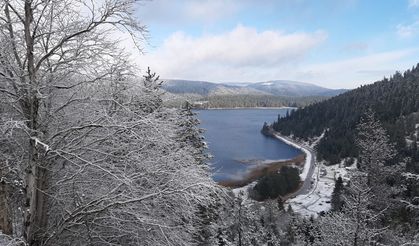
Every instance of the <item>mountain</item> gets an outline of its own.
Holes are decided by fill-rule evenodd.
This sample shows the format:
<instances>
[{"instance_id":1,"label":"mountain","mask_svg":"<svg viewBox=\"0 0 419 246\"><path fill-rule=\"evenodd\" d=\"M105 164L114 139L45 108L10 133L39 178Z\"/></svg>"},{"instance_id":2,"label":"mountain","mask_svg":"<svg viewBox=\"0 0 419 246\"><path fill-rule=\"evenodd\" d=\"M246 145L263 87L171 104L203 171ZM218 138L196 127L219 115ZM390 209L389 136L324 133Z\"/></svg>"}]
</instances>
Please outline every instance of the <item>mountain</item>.
<instances>
[{"instance_id":1,"label":"mountain","mask_svg":"<svg viewBox=\"0 0 419 246\"><path fill-rule=\"evenodd\" d=\"M195 94L203 96L230 95L264 95L281 96L296 97L319 96L334 96L346 91L342 89L340 90L329 89L312 84L300 82L283 80L279 80L254 83L215 83L203 81L177 80L167 80L163 85L163 89L168 92L175 94Z\"/></svg>"},{"instance_id":2,"label":"mountain","mask_svg":"<svg viewBox=\"0 0 419 246\"><path fill-rule=\"evenodd\" d=\"M202 81L178 80L166 80L163 84L163 89L168 92L175 94L193 94L203 96L226 95L236 95L240 94L259 95L268 94L268 93L244 86L230 85L226 84L214 83Z\"/></svg>"},{"instance_id":3,"label":"mountain","mask_svg":"<svg viewBox=\"0 0 419 246\"><path fill-rule=\"evenodd\" d=\"M268 93L273 95L280 96L290 96L294 97L303 96L335 96L347 90L338 90L330 89L318 86L313 84L294 81L282 80L274 80L276 81L271 81L255 83L248 84L246 87L251 88Z\"/></svg>"},{"instance_id":4,"label":"mountain","mask_svg":"<svg viewBox=\"0 0 419 246\"><path fill-rule=\"evenodd\" d=\"M414 150L418 136L419 120L419 65L403 73L396 73L390 78L352 90L329 99L306 107L291 113L288 117L280 118L273 125L274 129L285 135L292 135L298 138L307 139L318 136L325 132L324 136L317 145L317 151L318 157L331 163L337 163L342 159L348 157L358 157L358 150L355 143L356 134L356 127L361 117L367 109L372 109L386 130L399 153L398 159L400 160L406 157L410 157L411 163L419 172L419 153Z\"/></svg>"}]
</instances>

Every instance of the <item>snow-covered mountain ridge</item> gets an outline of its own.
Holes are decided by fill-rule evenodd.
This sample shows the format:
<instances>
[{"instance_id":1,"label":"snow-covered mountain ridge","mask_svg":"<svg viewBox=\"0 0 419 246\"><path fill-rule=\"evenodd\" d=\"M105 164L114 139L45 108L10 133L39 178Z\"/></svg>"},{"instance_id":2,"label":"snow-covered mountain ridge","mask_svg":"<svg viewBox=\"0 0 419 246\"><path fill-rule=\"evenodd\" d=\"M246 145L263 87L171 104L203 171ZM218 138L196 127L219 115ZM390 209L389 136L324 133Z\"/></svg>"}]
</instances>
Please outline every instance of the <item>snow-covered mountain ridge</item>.
<instances>
[{"instance_id":1,"label":"snow-covered mountain ridge","mask_svg":"<svg viewBox=\"0 0 419 246\"><path fill-rule=\"evenodd\" d=\"M181 80L175 80L167 79L163 85L163 89L168 92L175 94L195 94L203 96L224 95L263 95L286 96L294 97L305 96L335 96L348 90L345 89L331 89L318 86L313 84L301 82L284 80L277 80L252 83L241 82L237 83L216 83L203 81Z\"/></svg>"}]
</instances>

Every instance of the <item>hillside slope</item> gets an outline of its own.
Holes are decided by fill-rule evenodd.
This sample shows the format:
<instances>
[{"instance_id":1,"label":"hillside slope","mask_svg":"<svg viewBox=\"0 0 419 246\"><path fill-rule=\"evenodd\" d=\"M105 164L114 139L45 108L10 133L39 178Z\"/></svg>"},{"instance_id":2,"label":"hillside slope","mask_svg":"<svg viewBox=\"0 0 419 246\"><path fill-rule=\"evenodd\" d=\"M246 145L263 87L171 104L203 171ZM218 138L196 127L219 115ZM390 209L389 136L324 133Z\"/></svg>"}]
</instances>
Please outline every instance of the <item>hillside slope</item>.
<instances>
[{"instance_id":1,"label":"hillside slope","mask_svg":"<svg viewBox=\"0 0 419 246\"><path fill-rule=\"evenodd\" d=\"M243 86L239 86L224 84L220 84L202 81L178 80L167 80L162 87L165 91L175 94L196 94L201 96L224 95L229 95L246 94L257 95L270 94L256 89L250 88Z\"/></svg>"},{"instance_id":2,"label":"hillside slope","mask_svg":"<svg viewBox=\"0 0 419 246\"><path fill-rule=\"evenodd\" d=\"M255 83L236 83L232 84L222 83L215 83L203 81L177 80L167 80L163 85L163 89L171 93L178 94L198 94L202 96L234 95L262 95L285 96L295 97L304 96L334 96L346 91L341 89L337 90L322 87L312 84L300 82L283 80L279 80Z\"/></svg>"},{"instance_id":3,"label":"hillside slope","mask_svg":"<svg viewBox=\"0 0 419 246\"><path fill-rule=\"evenodd\" d=\"M274 80L276 81L271 81L256 83L249 84L245 87L251 88L268 93L279 96L291 96L295 97L302 96L332 96L340 94L342 91L338 90L330 89L318 86L313 84L294 81L282 80Z\"/></svg>"},{"instance_id":4,"label":"hillside slope","mask_svg":"<svg viewBox=\"0 0 419 246\"><path fill-rule=\"evenodd\" d=\"M399 158L408 156L412 157L412 162L417 164L417 149L412 143L416 143L417 134L415 128L419 122L419 115L415 112L419 111L419 65L403 73L397 73L390 78L369 85L363 86L332 98L306 107L291 113L289 117L281 118L273 124L274 129L285 135L293 135L296 137L305 139L319 135L326 129L324 138L320 141L317 147L319 158L335 163L346 157L358 157L358 151L355 144L356 126L361 116L366 109L370 108L374 110L378 118L383 124L399 152ZM410 143L407 139L411 139Z\"/></svg>"},{"instance_id":5,"label":"hillside slope","mask_svg":"<svg viewBox=\"0 0 419 246\"><path fill-rule=\"evenodd\" d=\"M191 102L193 107L198 108L224 108L247 107L280 107L284 106L299 107L303 107L326 99L332 96L348 91L344 89L337 90L320 87L315 85L306 83L291 81L280 80L256 83L232 83L226 84L201 81L179 80L168 80L161 86L165 92L164 98L166 106L173 107L178 107L186 101Z\"/></svg>"}]
</instances>

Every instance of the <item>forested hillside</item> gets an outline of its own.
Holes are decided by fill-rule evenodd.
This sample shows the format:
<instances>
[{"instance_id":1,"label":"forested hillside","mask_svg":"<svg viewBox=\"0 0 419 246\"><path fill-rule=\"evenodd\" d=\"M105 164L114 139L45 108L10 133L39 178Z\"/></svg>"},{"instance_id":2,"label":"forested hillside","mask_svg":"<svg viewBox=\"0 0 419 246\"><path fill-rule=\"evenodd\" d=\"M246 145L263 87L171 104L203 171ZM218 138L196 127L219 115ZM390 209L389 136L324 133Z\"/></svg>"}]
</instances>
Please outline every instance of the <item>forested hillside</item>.
<instances>
[{"instance_id":1,"label":"forested hillside","mask_svg":"<svg viewBox=\"0 0 419 246\"><path fill-rule=\"evenodd\" d=\"M346 157L357 157L360 153L355 143L356 126L365 110L372 109L390 136L390 140L395 144L399 154L396 159L400 160L406 157L411 157L411 165L417 170L419 158L417 153L415 127L419 122L419 65L402 74L398 72L388 79L386 78L381 81L355 89L325 101L314 104L291 113L289 117L279 118L273 125L274 129L286 135L292 135L298 138L306 139L321 135L324 130L325 134L318 145L317 149L319 158L335 163Z\"/></svg>"},{"instance_id":2,"label":"forested hillside","mask_svg":"<svg viewBox=\"0 0 419 246\"><path fill-rule=\"evenodd\" d=\"M317 96L295 97L278 96L266 95L233 95L229 96L214 96L205 98L206 102L203 105L203 107L212 108L217 108L240 107L301 107L309 105L316 102L319 102L328 98L329 97L323 96Z\"/></svg>"},{"instance_id":3,"label":"forested hillside","mask_svg":"<svg viewBox=\"0 0 419 246\"><path fill-rule=\"evenodd\" d=\"M193 96L182 98L166 99L164 102L166 106L173 107L181 107L185 101L190 101L193 108L205 109L210 108L241 108L264 107L302 107L330 98L326 96L288 97L283 96L263 95L247 95L217 95L199 98L200 97Z\"/></svg>"}]
</instances>

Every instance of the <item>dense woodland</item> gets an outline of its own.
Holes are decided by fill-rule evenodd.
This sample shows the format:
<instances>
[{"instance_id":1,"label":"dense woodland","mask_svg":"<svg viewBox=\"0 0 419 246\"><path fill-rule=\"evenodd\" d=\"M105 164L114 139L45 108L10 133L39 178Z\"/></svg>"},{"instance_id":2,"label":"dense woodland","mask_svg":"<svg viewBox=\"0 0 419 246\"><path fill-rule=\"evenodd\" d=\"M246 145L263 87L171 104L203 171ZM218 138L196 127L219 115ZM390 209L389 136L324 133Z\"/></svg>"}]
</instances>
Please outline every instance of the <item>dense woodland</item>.
<instances>
[{"instance_id":1,"label":"dense woodland","mask_svg":"<svg viewBox=\"0 0 419 246\"><path fill-rule=\"evenodd\" d=\"M373 245L377 244L390 245L401 245L404 239L406 245L416 245L418 235L418 205L419 187L417 137L418 132L415 128L419 122L418 114L419 104L419 65L402 74L397 73L391 78L362 87L327 100L292 112L274 122L273 128L281 133L305 140L325 134L316 147L319 160L326 160L328 164L338 163L347 156L345 163L350 159L357 159L358 163L356 170L351 171L351 178L346 184L338 177L331 199L332 211L324 214L318 218L296 223L294 229L299 228L302 239L306 245ZM269 130L269 127L265 124L262 129Z\"/></svg>"},{"instance_id":2,"label":"dense woodland","mask_svg":"<svg viewBox=\"0 0 419 246\"><path fill-rule=\"evenodd\" d=\"M192 96L188 98L184 98L170 99L164 101L165 105L172 107L181 107L185 100L189 101L193 108L199 109L214 108L243 108L266 107L302 107L318 102L322 101L330 97L325 96L316 96L294 97L279 96L267 95L252 95L243 94L239 95L217 95L202 97Z\"/></svg>"},{"instance_id":3,"label":"dense woodland","mask_svg":"<svg viewBox=\"0 0 419 246\"><path fill-rule=\"evenodd\" d=\"M318 96L306 97L289 97L281 96L259 95L230 95L228 96L213 96L203 99L208 102L203 107L212 108L223 108L246 107L301 107L309 105L313 103L321 101L326 99L327 97Z\"/></svg>"},{"instance_id":4,"label":"dense woodland","mask_svg":"<svg viewBox=\"0 0 419 246\"><path fill-rule=\"evenodd\" d=\"M406 157L411 157L411 166L419 172L419 156L416 144L415 125L419 123L419 65L403 73L396 73L391 78L358 88L325 101L314 104L292 112L289 117L280 118L273 125L274 129L285 135L291 135L305 140L321 135L325 130L325 135L317 146L318 158L326 160L334 164L346 157L358 157L359 151L355 143L356 127L362 114L368 109L372 109L387 131L391 141L395 143L398 154L397 160L401 160Z\"/></svg>"},{"instance_id":5,"label":"dense woodland","mask_svg":"<svg viewBox=\"0 0 419 246\"><path fill-rule=\"evenodd\" d=\"M261 177L253 188L253 194L252 198L256 200L276 199L280 196L284 196L291 193L297 189L300 185L300 181L299 170L296 168L285 166L280 169L279 173L271 173Z\"/></svg>"}]
</instances>

